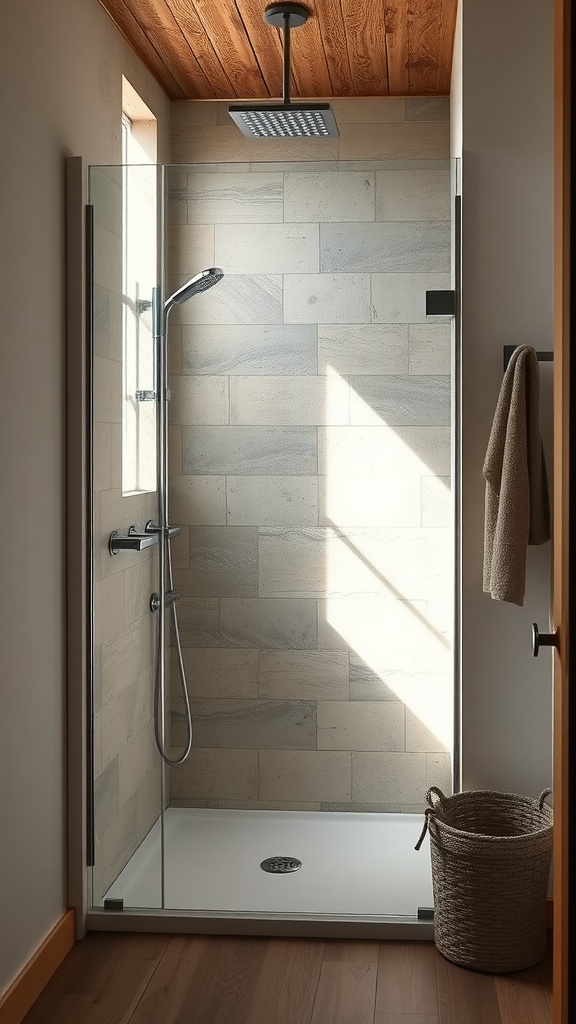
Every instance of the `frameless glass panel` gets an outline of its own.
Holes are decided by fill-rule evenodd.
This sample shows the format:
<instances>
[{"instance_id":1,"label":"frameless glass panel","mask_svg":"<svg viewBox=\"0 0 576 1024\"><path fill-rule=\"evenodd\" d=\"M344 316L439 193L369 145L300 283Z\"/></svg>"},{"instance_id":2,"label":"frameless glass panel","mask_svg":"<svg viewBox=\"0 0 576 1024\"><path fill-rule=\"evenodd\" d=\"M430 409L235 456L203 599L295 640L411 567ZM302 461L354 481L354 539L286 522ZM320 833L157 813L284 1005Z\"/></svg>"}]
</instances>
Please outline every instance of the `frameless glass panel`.
<instances>
[{"instance_id":1,"label":"frameless glass panel","mask_svg":"<svg viewBox=\"0 0 576 1024\"><path fill-rule=\"evenodd\" d=\"M147 846L147 870L144 882L125 887L122 872L138 853L144 839L160 832L162 786L160 762L154 740L154 679L158 621L150 610L150 595L158 589L157 547L145 535L145 524L156 517L155 409L151 317L152 289L159 280L157 236L157 167L91 167L89 181L89 201L93 210L93 401L92 443L93 453L93 679L94 816L95 862L92 872L92 903L99 906L105 898L123 899L125 906L161 907L161 851L159 842L151 853Z\"/></svg>"}]
</instances>

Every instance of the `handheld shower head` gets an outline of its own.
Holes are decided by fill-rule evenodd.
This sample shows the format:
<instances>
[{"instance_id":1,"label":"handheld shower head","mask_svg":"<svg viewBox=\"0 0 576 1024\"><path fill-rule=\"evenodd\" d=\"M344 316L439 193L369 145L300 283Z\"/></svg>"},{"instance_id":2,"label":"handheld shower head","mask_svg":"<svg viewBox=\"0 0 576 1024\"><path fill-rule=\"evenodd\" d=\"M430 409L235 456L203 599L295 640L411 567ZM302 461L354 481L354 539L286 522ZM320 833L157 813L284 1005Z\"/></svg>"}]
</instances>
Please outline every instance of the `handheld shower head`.
<instances>
[{"instance_id":1,"label":"handheld shower head","mask_svg":"<svg viewBox=\"0 0 576 1024\"><path fill-rule=\"evenodd\" d=\"M164 305L166 311L174 304L182 304L190 298L197 294L210 288L221 280L224 275L222 269L218 268L209 268L201 272L184 284L167 299Z\"/></svg>"}]
</instances>

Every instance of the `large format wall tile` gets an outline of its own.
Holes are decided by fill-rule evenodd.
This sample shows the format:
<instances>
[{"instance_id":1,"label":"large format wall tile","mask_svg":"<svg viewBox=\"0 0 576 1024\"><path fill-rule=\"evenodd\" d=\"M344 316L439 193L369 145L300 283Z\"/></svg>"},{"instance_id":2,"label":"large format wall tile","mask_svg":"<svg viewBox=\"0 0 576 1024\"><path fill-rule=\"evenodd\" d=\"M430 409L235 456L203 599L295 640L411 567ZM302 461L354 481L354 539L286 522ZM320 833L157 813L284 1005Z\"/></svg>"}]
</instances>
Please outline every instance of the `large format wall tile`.
<instances>
[{"instance_id":1,"label":"large format wall tile","mask_svg":"<svg viewBox=\"0 0 576 1024\"><path fill-rule=\"evenodd\" d=\"M227 476L227 521L229 525L250 526L276 526L309 525L313 526L318 524L318 482L316 476Z\"/></svg>"},{"instance_id":2,"label":"large format wall tile","mask_svg":"<svg viewBox=\"0 0 576 1024\"><path fill-rule=\"evenodd\" d=\"M379 476L337 476L319 477L319 520L321 525L340 527L420 526L422 517L422 480L421 476L401 474L396 480Z\"/></svg>"},{"instance_id":3,"label":"large format wall tile","mask_svg":"<svg viewBox=\"0 0 576 1024\"><path fill-rule=\"evenodd\" d=\"M248 223L261 224L283 221L283 184L282 175L278 173L260 174L213 174L191 173L188 178L188 223L213 224Z\"/></svg>"},{"instance_id":4,"label":"large format wall tile","mask_svg":"<svg viewBox=\"0 0 576 1024\"><path fill-rule=\"evenodd\" d=\"M373 273L371 277L372 297L372 321L380 323L426 323L425 299L427 290L450 289L450 275L446 273L415 274L397 273Z\"/></svg>"},{"instance_id":5,"label":"large format wall tile","mask_svg":"<svg viewBox=\"0 0 576 1024\"><path fill-rule=\"evenodd\" d=\"M217 285L197 295L187 302L175 307L171 315L172 321L178 324L282 324L282 278L278 275L224 275ZM174 278L173 288L177 288L186 282L188 275L183 278Z\"/></svg>"},{"instance_id":6,"label":"large format wall tile","mask_svg":"<svg viewBox=\"0 0 576 1024\"><path fill-rule=\"evenodd\" d=\"M174 586L177 592L186 597L229 597L256 596L258 591L258 560L257 529L252 527L196 526L190 528L189 543L190 568L174 570Z\"/></svg>"},{"instance_id":7,"label":"large format wall tile","mask_svg":"<svg viewBox=\"0 0 576 1024\"><path fill-rule=\"evenodd\" d=\"M399 701L399 695L385 683L383 678L384 672L379 671L369 664L356 651L351 651L349 656L350 660L349 689L350 688L350 701Z\"/></svg>"},{"instance_id":8,"label":"large format wall tile","mask_svg":"<svg viewBox=\"0 0 576 1024\"><path fill-rule=\"evenodd\" d=\"M183 656L188 693L193 697L220 698L255 698L259 697L258 686L258 651L250 649L216 649L188 648L183 650ZM173 650L171 677L172 694L179 696L180 690L175 654Z\"/></svg>"},{"instance_id":9,"label":"large format wall tile","mask_svg":"<svg viewBox=\"0 0 576 1024\"><path fill-rule=\"evenodd\" d=\"M450 222L418 221L394 222L345 225L335 224L322 224L320 234L321 270L325 273L350 273L373 272L407 273L433 273L448 272L450 267Z\"/></svg>"},{"instance_id":10,"label":"large format wall tile","mask_svg":"<svg viewBox=\"0 0 576 1024\"><path fill-rule=\"evenodd\" d=\"M171 400L169 406L169 416L171 425L219 425L229 423L228 402L228 382L225 376L206 376L174 375L171 380Z\"/></svg>"},{"instance_id":11,"label":"large format wall tile","mask_svg":"<svg viewBox=\"0 0 576 1024\"><path fill-rule=\"evenodd\" d=\"M308 475L316 472L317 457L316 450L316 432L313 427L239 426L224 427L185 427L183 431L183 466L185 474L244 475Z\"/></svg>"},{"instance_id":12,"label":"large format wall tile","mask_svg":"<svg viewBox=\"0 0 576 1024\"><path fill-rule=\"evenodd\" d=\"M401 702L359 703L351 701L324 701L318 704L318 749L365 751L404 751L405 739L405 707Z\"/></svg>"},{"instance_id":13,"label":"large format wall tile","mask_svg":"<svg viewBox=\"0 0 576 1024\"><path fill-rule=\"evenodd\" d=\"M284 187L284 218L286 222L320 223L334 221L373 221L375 208L374 174L370 172L327 171L318 173L293 173L286 176Z\"/></svg>"},{"instance_id":14,"label":"large format wall tile","mask_svg":"<svg viewBox=\"0 0 576 1024\"><path fill-rule=\"evenodd\" d=\"M323 374L335 373L340 375L357 374L367 375L398 374L407 373L409 364L408 327L404 326L372 324L327 324L318 326L318 373Z\"/></svg>"},{"instance_id":15,"label":"large format wall tile","mask_svg":"<svg viewBox=\"0 0 576 1024\"><path fill-rule=\"evenodd\" d=\"M422 325L418 324L409 326L409 374L440 374L449 375L451 371L451 324L430 324Z\"/></svg>"},{"instance_id":16,"label":"large format wall tile","mask_svg":"<svg viewBox=\"0 0 576 1024\"><path fill-rule=\"evenodd\" d=\"M388 124L385 130L375 131L371 124L342 124L340 130L340 160L400 159L448 159L450 155L450 124L441 122L417 123L401 123Z\"/></svg>"},{"instance_id":17,"label":"large format wall tile","mask_svg":"<svg viewBox=\"0 0 576 1024\"><path fill-rule=\"evenodd\" d=\"M188 326L183 328L182 357L182 372L186 374L269 375L296 375L315 374L317 370L316 335L316 325L280 325L264 326L252 324L248 325L216 325L200 327Z\"/></svg>"},{"instance_id":18,"label":"large format wall tile","mask_svg":"<svg viewBox=\"0 0 576 1024\"><path fill-rule=\"evenodd\" d=\"M215 232L213 224L195 224L178 224L170 225L168 231L168 263L171 274L185 274L192 276L204 269L215 266L214 247L214 238Z\"/></svg>"},{"instance_id":19,"label":"large format wall tile","mask_svg":"<svg viewBox=\"0 0 576 1024\"><path fill-rule=\"evenodd\" d=\"M181 767L170 769L170 795L176 798L193 797L240 800L245 799L255 800L258 796L258 750L249 750L193 749L185 763Z\"/></svg>"},{"instance_id":20,"label":"large format wall tile","mask_svg":"<svg viewBox=\"0 0 576 1024\"><path fill-rule=\"evenodd\" d=\"M406 112L405 116L407 121L449 121L450 117L450 101L448 97L411 97L406 99Z\"/></svg>"},{"instance_id":21,"label":"large format wall tile","mask_svg":"<svg viewBox=\"0 0 576 1024\"><path fill-rule=\"evenodd\" d=\"M349 383L337 375L334 379L320 376L290 377L260 377L235 377L230 383L230 422L237 424L271 424L304 425L345 424L349 423Z\"/></svg>"},{"instance_id":22,"label":"large format wall tile","mask_svg":"<svg viewBox=\"0 0 576 1024\"><path fill-rule=\"evenodd\" d=\"M170 522L179 525L226 525L226 498L225 477L217 475L198 475L171 476L169 484Z\"/></svg>"},{"instance_id":23,"label":"large format wall tile","mask_svg":"<svg viewBox=\"0 0 576 1024\"><path fill-rule=\"evenodd\" d=\"M319 273L319 228L317 223L299 224L244 224L239 232L238 225L218 224L215 231L215 265L222 267L227 274L248 274Z\"/></svg>"},{"instance_id":24,"label":"large format wall tile","mask_svg":"<svg viewBox=\"0 0 576 1024\"><path fill-rule=\"evenodd\" d=\"M260 751L259 758L259 795L264 800L346 801L351 799L351 756L350 752L334 751L270 751Z\"/></svg>"},{"instance_id":25,"label":"large format wall tile","mask_svg":"<svg viewBox=\"0 0 576 1024\"><path fill-rule=\"evenodd\" d=\"M302 650L311 649L316 646L316 610L314 600L299 600L223 599L221 603L221 630L229 645L273 649L291 649Z\"/></svg>"},{"instance_id":26,"label":"large format wall tile","mask_svg":"<svg viewBox=\"0 0 576 1024\"><path fill-rule=\"evenodd\" d=\"M450 170L412 169L410 170L384 170L376 172L376 220L381 221L444 221L449 222L451 213Z\"/></svg>"},{"instance_id":27,"label":"large format wall tile","mask_svg":"<svg viewBox=\"0 0 576 1024\"><path fill-rule=\"evenodd\" d=\"M348 654L344 652L294 651L260 651L258 661L258 687L260 697L274 698L281 701L293 699L299 699L321 701L326 700L330 701L347 700L349 688L348 683L349 673Z\"/></svg>"},{"instance_id":28,"label":"large format wall tile","mask_svg":"<svg viewBox=\"0 0 576 1024\"><path fill-rule=\"evenodd\" d=\"M357 123L366 123L371 125L373 130L382 130L377 127L380 123L401 122L405 121L405 110L406 102L403 97L362 97L361 101L357 98L349 99L334 98L330 101L338 124Z\"/></svg>"},{"instance_id":29,"label":"large format wall tile","mask_svg":"<svg viewBox=\"0 0 576 1024\"><path fill-rule=\"evenodd\" d=\"M171 158L173 162L182 163L193 162L245 162L251 160L251 147L250 140L239 133L237 127L231 123L230 127L215 125L172 125L170 134L171 146Z\"/></svg>"},{"instance_id":30,"label":"large format wall tile","mask_svg":"<svg viewBox=\"0 0 576 1024\"><path fill-rule=\"evenodd\" d=\"M351 377L350 424L365 425L382 423L389 425L449 425L451 416L451 377L441 375L399 376L380 377Z\"/></svg>"},{"instance_id":31,"label":"large format wall tile","mask_svg":"<svg viewBox=\"0 0 576 1024\"><path fill-rule=\"evenodd\" d=\"M364 752L352 752L352 800L357 801L373 801L411 803L416 804L423 801L426 791L426 753Z\"/></svg>"},{"instance_id":32,"label":"large format wall tile","mask_svg":"<svg viewBox=\"0 0 576 1024\"><path fill-rule=\"evenodd\" d=\"M286 275L284 279L284 319L286 323L307 323L312 324L335 323L365 323L370 321L370 279L368 274L324 274Z\"/></svg>"},{"instance_id":33,"label":"large format wall tile","mask_svg":"<svg viewBox=\"0 0 576 1024\"><path fill-rule=\"evenodd\" d=\"M316 705L314 701L291 700L279 701L231 699L193 700L191 707L194 726L194 748L283 749L316 749ZM183 698L175 698L173 702L173 720L172 743L185 742L185 720ZM175 733L174 725L179 726Z\"/></svg>"}]
</instances>

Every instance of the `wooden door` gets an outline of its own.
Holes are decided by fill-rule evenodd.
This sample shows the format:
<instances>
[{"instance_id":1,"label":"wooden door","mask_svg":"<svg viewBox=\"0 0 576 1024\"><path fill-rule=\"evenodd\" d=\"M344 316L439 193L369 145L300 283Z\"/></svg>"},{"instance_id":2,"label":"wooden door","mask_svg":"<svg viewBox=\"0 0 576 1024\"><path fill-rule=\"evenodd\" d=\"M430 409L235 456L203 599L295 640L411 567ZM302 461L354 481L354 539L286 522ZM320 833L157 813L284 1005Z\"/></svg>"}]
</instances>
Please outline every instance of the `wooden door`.
<instances>
[{"instance_id":1,"label":"wooden door","mask_svg":"<svg viewBox=\"0 0 576 1024\"><path fill-rule=\"evenodd\" d=\"M574 711L569 702L569 685L571 569L576 543L571 545L570 492L575 476L570 464L575 461L569 445L570 420L570 396L576 392L571 386L570 343L572 319L576 323L576 307L573 281L576 264L571 266L571 218L573 119L571 100L573 49L570 0L555 0L555 135L554 260L554 521L554 588L553 609L554 625L558 632L558 646L554 654L554 934L553 1024L572 1024L576 1019L576 997L568 990L574 926L570 921L571 897L569 886L569 860L574 851L574 837L570 833L570 778L576 745Z\"/></svg>"}]
</instances>

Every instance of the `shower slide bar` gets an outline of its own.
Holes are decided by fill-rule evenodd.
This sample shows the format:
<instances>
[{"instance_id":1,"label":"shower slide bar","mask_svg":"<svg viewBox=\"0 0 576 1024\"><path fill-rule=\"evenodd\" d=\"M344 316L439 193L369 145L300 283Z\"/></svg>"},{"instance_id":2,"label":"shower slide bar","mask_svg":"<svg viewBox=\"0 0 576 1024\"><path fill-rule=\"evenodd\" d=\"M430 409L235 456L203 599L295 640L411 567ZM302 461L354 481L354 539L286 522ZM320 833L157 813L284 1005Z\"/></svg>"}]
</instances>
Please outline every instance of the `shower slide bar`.
<instances>
[{"instance_id":1,"label":"shower slide bar","mask_svg":"<svg viewBox=\"0 0 576 1024\"><path fill-rule=\"evenodd\" d=\"M109 537L108 548L111 556L117 555L121 550L141 551L158 543L160 530L153 522L149 520L143 531L138 531L134 525L130 526L126 532L112 531ZM168 526L166 533L170 540L180 534L180 527L174 526Z\"/></svg>"}]
</instances>

